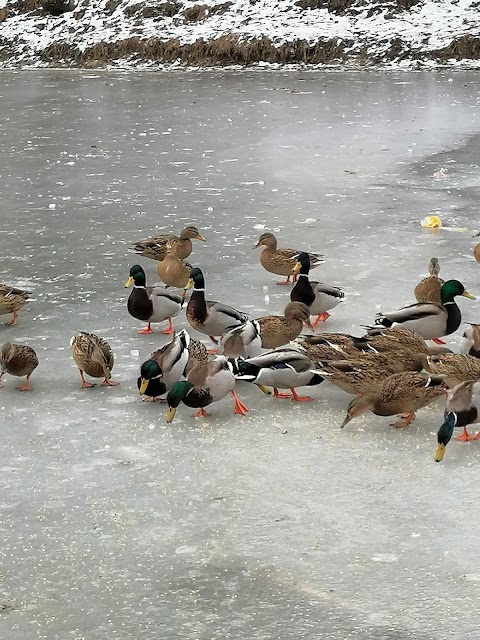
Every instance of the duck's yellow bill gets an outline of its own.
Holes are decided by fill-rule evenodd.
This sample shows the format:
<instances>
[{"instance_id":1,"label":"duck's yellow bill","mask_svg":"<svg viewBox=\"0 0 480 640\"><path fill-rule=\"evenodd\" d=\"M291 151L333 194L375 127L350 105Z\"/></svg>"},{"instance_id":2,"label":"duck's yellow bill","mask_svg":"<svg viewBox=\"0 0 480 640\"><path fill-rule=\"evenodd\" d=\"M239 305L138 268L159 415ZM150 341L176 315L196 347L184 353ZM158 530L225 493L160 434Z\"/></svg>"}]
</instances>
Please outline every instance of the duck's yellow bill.
<instances>
[{"instance_id":1,"label":"duck's yellow bill","mask_svg":"<svg viewBox=\"0 0 480 640\"><path fill-rule=\"evenodd\" d=\"M463 296L470 299L475 300L476 300L476 297L468 292L469 291L464 291L462 295Z\"/></svg>"},{"instance_id":2,"label":"duck's yellow bill","mask_svg":"<svg viewBox=\"0 0 480 640\"><path fill-rule=\"evenodd\" d=\"M296 274L301 270L302 266L300 262L297 262L294 266L291 273Z\"/></svg>"},{"instance_id":3,"label":"duck's yellow bill","mask_svg":"<svg viewBox=\"0 0 480 640\"><path fill-rule=\"evenodd\" d=\"M148 380L144 378L141 378L141 382L139 390L140 395L144 395L146 391L148 384Z\"/></svg>"},{"instance_id":4,"label":"duck's yellow bill","mask_svg":"<svg viewBox=\"0 0 480 640\"><path fill-rule=\"evenodd\" d=\"M442 461L445 453L446 446L442 444L438 444L435 454L434 458L436 462L438 462Z\"/></svg>"},{"instance_id":5,"label":"duck's yellow bill","mask_svg":"<svg viewBox=\"0 0 480 640\"><path fill-rule=\"evenodd\" d=\"M184 290L189 290L193 288L194 286L194 280L191 278L190 277L187 283L184 288Z\"/></svg>"},{"instance_id":6,"label":"duck's yellow bill","mask_svg":"<svg viewBox=\"0 0 480 640\"><path fill-rule=\"evenodd\" d=\"M130 276L126 282L125 285L126 289L134 284L134 280L132 276Z\"/></svg>"},{"instance_id":7,"label":"duck's yellow bill","mask_svg":"<svg viewBox=\"0 0 480 640\"><path fill-rule=\"evenodd\" d=\"M271 391L267 386L260 384L257 385L262 392L267 395L271 395L272 392Z\"/></svg>"},{"instance_id":8,"label":"duck's yellow bill","mask_svg":"<svg viewBox=\"0 0 480 640\"><path fill-rule=\"evenodd\" d=\"M166 421L167 423L171 423L173 420L176 413L176 408L171 407L170 406L166 416Z\"/></svg>"}]
</instances>

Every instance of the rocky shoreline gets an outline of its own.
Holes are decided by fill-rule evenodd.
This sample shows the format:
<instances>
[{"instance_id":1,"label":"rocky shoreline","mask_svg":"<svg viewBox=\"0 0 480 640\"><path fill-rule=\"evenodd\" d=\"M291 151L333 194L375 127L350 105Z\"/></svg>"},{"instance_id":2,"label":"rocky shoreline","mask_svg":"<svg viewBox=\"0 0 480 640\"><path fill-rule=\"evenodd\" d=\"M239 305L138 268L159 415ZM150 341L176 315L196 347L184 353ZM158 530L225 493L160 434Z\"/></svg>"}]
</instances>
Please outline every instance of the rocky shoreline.
<instances>
[{"instance_id":1,"label":"rocky shoreline","mask_svg":"<svg viewBox=\"0 0 480 640\"><path fill-rule=\"evenodd\" d=\"M166 64L179 63L197 66L251 65L255 63L298 64L329 64L365 66L398 63L435 65L458 64L461 60L474 63L480 59L480 2L467 1L401 0L380 1L352 0L267 0L207 1L103 0L95 2L67 0L0 0L0 66L69 66L93 68L114 63L145 64Z\"/></svg>"}]
</instances>

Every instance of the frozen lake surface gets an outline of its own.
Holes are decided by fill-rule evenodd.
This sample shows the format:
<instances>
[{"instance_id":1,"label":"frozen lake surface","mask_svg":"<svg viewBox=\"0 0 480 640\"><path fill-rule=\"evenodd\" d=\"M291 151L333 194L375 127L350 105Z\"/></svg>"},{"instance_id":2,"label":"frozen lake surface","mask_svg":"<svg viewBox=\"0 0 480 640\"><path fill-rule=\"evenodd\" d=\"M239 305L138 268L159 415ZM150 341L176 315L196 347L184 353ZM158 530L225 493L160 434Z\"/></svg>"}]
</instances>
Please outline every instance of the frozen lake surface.
<instances>
[{"instance_id":1,"label":"frozen lake surface","mask_svg":"<svg viewBox=\"0 0 480 640\"><path fill-rule=\"evenodd\" d=\"M478 229L480 111L477 73L343 73L303 72L87 73L64 71L0 72L1 280L34 291L35 301L20 311L17 327L0 326L3 340L25 341L36 349L41 364L32 376L33 392L20 394L8 374L1 392L2 442L0 465L0 637L6 640L226 640L318 640L426 640L478 638L480 583L478 486L479 443L450 443L443 464L432 461L444 404L421 410L410 429L392 429L388 419L368 414L339 429L351 397L326 383L310 390L315 400L307 406L267 397L243 382L237 393L251 410L246 418L234 417L230 398L211 407L211 418L196 421L182 404L172 425L165 425L165 405L141 402L136 386L140 362L168 339L157 330L151 337L135 333L143 325L127 315L125 282L131 265L140 261L150 283L156 282L155 263L128 252L131 243L161 228L177 232L187 223L196 223L208 242L195 244L190 260L205 272L207 295L257 316L282 311L290 293L262 268L252 247L264 229L275 231L281 245L322 251L327 259L314 276L345 288L347 297L321 330L361 332L379 310L389 311L409 302L431 256L439 257L443 278L459 278L471 292L480 297L479 265L472 258L473 232L422 230L420 219L437 212L447 226ZM122 386L83 390L68 345L75 328L95 332L109 340L117 356L113 376ZM465 321L480 322L479 302L459 300ZM465 325L447 343L455 350ZM184 313L174 323L179 328L186 326ZM433 176L443 166L447 177Z\"/></svg>"}]
</instances>

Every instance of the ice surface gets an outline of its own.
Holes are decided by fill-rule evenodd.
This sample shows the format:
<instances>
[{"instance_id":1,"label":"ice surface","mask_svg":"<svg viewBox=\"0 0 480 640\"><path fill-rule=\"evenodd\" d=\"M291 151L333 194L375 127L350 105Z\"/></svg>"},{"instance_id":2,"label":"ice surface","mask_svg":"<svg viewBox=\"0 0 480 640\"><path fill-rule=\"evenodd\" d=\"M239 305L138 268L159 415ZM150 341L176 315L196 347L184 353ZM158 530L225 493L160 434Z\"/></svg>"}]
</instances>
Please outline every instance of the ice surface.
<instances>
[{"instance_id":1,"label":"ice surface","mask_svg":"<svg viewBox=\"0 0 480 640\"><path fill-rule=\"evenodd\" d=\"M447 226L478 228L478 80L475 74L373 73L101 73L44 71L0 74L2 280L33 290L35 301L21 311L17 327L0 326L3 339L29 342L41 358L30 394L17 392L9 375L0 394L2 429L0 527L0 637L11 640L283 639L431 640L477 638L479 585L477 485L478 443L450 444L442 465L432 462L443 404L422 410L410 429L392 430L387 419L367 415L339 430L350 397L326 383L309 391L316 400L307 406L271 399L243 382L237 392L251 410L245 419L233 415L231 398L214 405L208 420L193 420L190 409L181 405L172 425L165 425L165 405L141 402L136 387L139 363L167 338L136 334L141 325L127 314L125 283L130 266L140 260L151 283L156 282L155 263L129 253L130 244L158 229L178 230L194 221L208 242L196 244L190 260L204 269L208 295L256 315L282 311L289 293L261 268L253 246L264 228L274 230L282 245L324 252L327 259L314 275L345 288L349 299L336 308L324 329L360 332L379 309L388 310L408 302L432 255L439 257L444 278L457 277L477 296L480 288L472 234L421 229L420 219L437 212ZM113 375L121 387L82 390L68 343L75 329L91 330L109 339L117 357ZM459 301L466 321L479 321L478 302ZM442 180L433 177L442 166L449 170ZM461 331L447 341L457 347ZM184 314L174 324L185 327Z\"/></svg>"}]
</instances>

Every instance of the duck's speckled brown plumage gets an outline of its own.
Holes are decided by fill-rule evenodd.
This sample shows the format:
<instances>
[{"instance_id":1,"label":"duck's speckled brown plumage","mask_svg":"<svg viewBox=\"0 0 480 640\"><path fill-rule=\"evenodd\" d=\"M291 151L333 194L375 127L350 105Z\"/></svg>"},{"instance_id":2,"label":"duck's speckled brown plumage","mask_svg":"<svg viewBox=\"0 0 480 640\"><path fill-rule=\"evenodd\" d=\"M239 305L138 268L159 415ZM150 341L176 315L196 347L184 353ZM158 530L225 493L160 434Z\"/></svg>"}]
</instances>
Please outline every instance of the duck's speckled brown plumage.
<instances>
[{"instance_id":1,"label":"duck's speckled brown plumage","mask_svg":"<svg viewBox=\"0 0 480 640\"><path fill-rule=\"evenodd\" d=\"M256 319L260 328L260 334L262 342L262 348L267 349L273 349L282 346L295 339L300 335L303 327L303 323L310 323L310 316L309 309L305 304L297 302L291 302L285 306L284 316L273 316L275 315L264 316Z\"/></svg>"},{"instance_id":2,"label":"duck's speckled brown plumage","mask_svg":"<svg viewBox=\"0 0 480 640\"><path fill-rule=\"evenodd\" d=\"M8 285L0 284L0 315L4 315L9 313L13 313L13 319L8 324L14 325L16 322L16 316L19 309L27 303L28 299L31 294L28 292Z\"/></svg>"},{"instance_id":3,"label":"duck's speckled brown plumage","mask_svg":"<svg viewBox=\"0 0 480 640\"><path fill-rule=\"evenodd\" d=\"M94 334L81 331L78 336L74 336L71 341L72 353L73 358L79 369L93 378L100 378L104 377L107 381L111 378L111 374L114 364L114 357L113 352L108 342L104 339Z\"/></svg>"},{"instance_id":4,"label":"duck's speckled brown plumage","mask_svg":"<svg viewBox=\"0 0 480 640\"><path fill-rule=\"evenodd\" d=\"M163 260L157 265L157 273L161 280L168 286L180 288L186 288L190 278L191 265L187 262L179 257L179 240L175 240L167 244L167 252Z\"/></svg>"},{"instance_id":5,"label":"duck's speckled brown plumage","mask_svg":"<svg viewBox=\"0 0 480 640\"><path fill-rule=\"evenodd\" d=\"M177 240L178 244L177 254L180 259L188 258L192 251L192 244L191 239L206 241L195 226L191 225L184 228L179 236L172 234L164 234L150 237L150 238L136 242L132 249L139 255L159 261L163 261L167 253L167 244Z\"/></svg>"},{"instance_id":6,"label":"duck's speckled brown plumage","mask_svg":"<svg viewBox=\"0 0 480 640\"><path fill-rule=\"evenodd\" d=\"M360 354L356 359L352 359L332 361L325 361L319 366L317 366L317 370L320 375L327 374L326 379L347 393L352 394L366 393L377 386L387 377L395 373L399 373L403 371L403 367L400 363L386 355L370 353Z\"/></svg>"},{"instance_id":7,"label":"duck's speckled brown plumage","mask_svg":"<svg viewBox=\"0 0 480 640\"><path fill-rule=\"evenodd\" d=\"M268 272L284 276L291 276L297 261L296 257L299 255L300 251L287 248L277 248L277 239L273 233L265 232L260 237L254 248L261 246L265 247L260 254L260 263ZM319 265L322 261L323 256L315 253L309 253L310 261L310 269L314 268Z\"/></svg>"},{"instance_id":8,"label":"duck's speckled brown plumage","mask_svg":"<svg viewBox=\"0 0 480 640\"><path fill-rule=\"evenodd\" d=\"M463 382L471 380L480 380L480 360L472 356L464 354L452 354L444 354L427 356L426 361L425 368L432 373L437 374L442 374L446 376L445 381L448 386L452 388Z\"/></svg>"},{"instance_id":9,"label":"duck's speckled brown plumage","mask_svg":"<svg viewBox=\"0 0 480 640\"><path fill-rule=\"evenodd\" d=\"M447 393L448 389L442 376L410 372L404 372L389 376L375 389L351 401L342 428L352 419L368 411L380 416L389 416L406 413L408 417L405 421L397 423L393 426L407 426L414 417L417 410L426 406Z\"/></svg>"},{"instance_id":10,"label":"duck's speckled brown plumage","mask_svg":"<svg viewBox=\"0 0 480 640\"><path fill-rule=\"evenodd\" d=\"M437 258L432 257L429 263L428 268L429 276L423 279L414 289L414 294L417 302L431 302L441 304L441 288L444 282L438 275L440 271L440 266Z\"/></svg>"},{"instance_id":11,"label":"duck's speckled brown plumage","mask_svg":"<svg viewBox=\"0 0 480 640\"><path fill-rule=\"evenodd\" d=\"M1 376L6 373L19 377L27 376L26 381L24 386L19 388L22 390L29 390L29 379L32 373L39 364L38 358L33 348L27 345L14 344L7 342L1 347L0 356Z\"/></svg>"}]
</instances>

